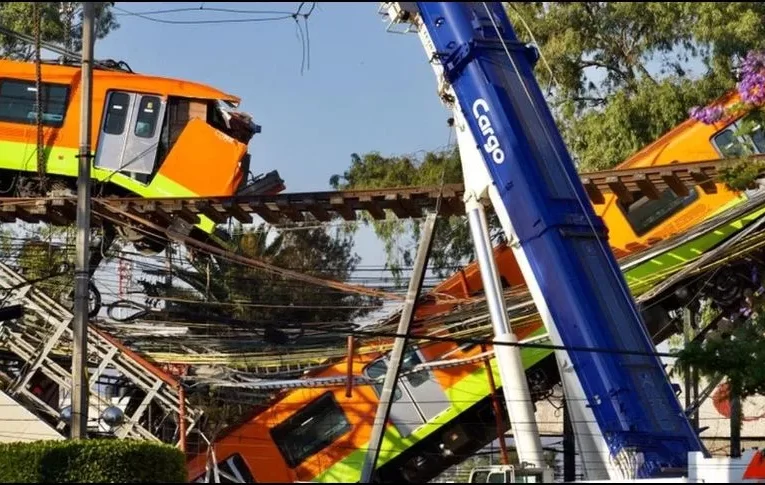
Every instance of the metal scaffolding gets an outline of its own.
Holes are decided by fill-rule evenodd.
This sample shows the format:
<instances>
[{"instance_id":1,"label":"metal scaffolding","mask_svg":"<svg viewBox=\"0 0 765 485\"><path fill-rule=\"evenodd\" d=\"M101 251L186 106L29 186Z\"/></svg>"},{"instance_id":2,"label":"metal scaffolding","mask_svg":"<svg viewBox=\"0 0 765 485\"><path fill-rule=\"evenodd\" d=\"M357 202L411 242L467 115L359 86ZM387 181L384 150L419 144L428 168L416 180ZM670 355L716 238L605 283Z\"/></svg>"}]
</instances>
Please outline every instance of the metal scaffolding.
<instances>
[{"instance_id":1,"label":"metal scaffolding","mask_svg":"<svg viewBox=\"0 0 765 485\"><path fill-rule=\"evenodd\" d=\"M54 351L72 348L72 313L30 283L7 265L0 262L0 289L8 293L0 304L0 308L19 303L27 310L24 318L0 325L0 345L25 362L9 389L9 394L49 417L62 428L68 421L59 410L42 400L31 388L30 383L39 372L63 389L71 389L72 373L54 360ZM88 380L90 408L101 409L110 407L114 404L96 392L99 379L108 371L118 374L143 394L136 406L128 406L124 419L113 431L116 437L160 441L160 429L172 423L173 444L180 445L198 422L201 412L179 398L180 382L157 368L111 337L95 328L88 326L88 361L98 363ZM147 420L146 412L153 403L152 409L159 409L165 414L159 419ZM180 416L185 420L185 437L180 436Z\"/></svg>"}]
</instances>

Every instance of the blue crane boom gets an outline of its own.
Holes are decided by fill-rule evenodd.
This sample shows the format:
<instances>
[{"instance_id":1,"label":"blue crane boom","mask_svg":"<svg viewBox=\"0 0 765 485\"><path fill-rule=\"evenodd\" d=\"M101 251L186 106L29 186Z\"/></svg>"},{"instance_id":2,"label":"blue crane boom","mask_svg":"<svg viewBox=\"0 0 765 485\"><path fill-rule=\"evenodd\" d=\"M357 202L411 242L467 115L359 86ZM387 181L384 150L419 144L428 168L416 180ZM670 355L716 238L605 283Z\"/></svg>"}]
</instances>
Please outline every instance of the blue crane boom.
<instances>
[{"instance_id":1,"label":"blue crane boom","mask_svg":"<svg viewBox=\"0 0 765 485\"><path fill-rule=\"evenodd\" d=\"M501 3L419 2L386 4L391 21L415 24L439 82L439 96L454 111L465 180L467 209L487 296L493 291L496 298L489 301L496 337L512 340L494 264L486 247L486 220L480 200L490 197L553 343L570 348L608 349L604 351L555 351L581 454L587 457L590 478L653 478L666 468L687 467L688 452L704 451L700 439L684 414L609 245L607 229L590 204L556 124L533 73L538 51L518 40ZM529 411L509 404L519 396L508 396L509 385L517 392L527 392L526 383L517 383L518 374L503 368L518 363L517 354L507 358L511 364L504 364L497 353L508 410L522 460L523 436L519 442L519 431L533 433L536 427L518 428L529 420ZM533 449L538 445L530 437L526 442ZM538 461L535 449L528 462Z\"/></svg>"}]
</instances>

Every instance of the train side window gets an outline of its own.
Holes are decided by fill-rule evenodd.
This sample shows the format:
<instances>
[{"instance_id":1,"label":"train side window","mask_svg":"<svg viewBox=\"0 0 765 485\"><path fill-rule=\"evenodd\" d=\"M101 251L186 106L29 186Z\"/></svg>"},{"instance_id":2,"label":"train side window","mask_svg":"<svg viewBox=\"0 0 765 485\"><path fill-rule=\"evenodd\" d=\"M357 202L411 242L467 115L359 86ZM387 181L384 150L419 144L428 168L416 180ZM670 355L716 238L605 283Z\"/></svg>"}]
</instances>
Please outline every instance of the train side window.
<instances>
[{"instance_id":1,"label":"train side window","mask_svg":"<svg viewBox=\"0 0 765 485\"><path fill-rule=\"evenodd\" d=\"M744 147L740 140L735 135L733 127L729 127L713 137L713 142L724 157L738 157L744 154Z\"/></svg>"},{"instance_id":2,"label":"train side window","mask_svg":"<svg viewBox=\"0 0 765 485\"><path fill-rule=\"evenodd\" d=\"M411 349L404 355L401 370L404 372L412 370L413 368L422 363L422 361L417 353L416 349ZM429 380L427 372L414 372L407 375L407 379L411 386L416 388Z\"/></svg>"},{"instance_id":3,"label":"train side window","mask_svg":"<svg viewBox=\"0 0 765 485\"><path fill-rule=\"evenodd\" d=\"M387 372L387 365L386 360L380 359L367 366L365 370L366 376L371 379L383 379ZM399 401L403 396L400 386L397 384L394 394L393 401ZM383 387L383 381L378 381L374 386L379 397L382 393Z\"/></svg>"},{"instance_id":4,"label":"train side window","mask_svg":"<svg viewBox=\"0 0 765 485\"><path fill-rule=\"evenodd\" d=\"M543 483L544 479L540 469L540 473L522 473L515 476L514 483Z\"/></svg>"},{"instance_id":5,"label":"train side window","mask_svg":"<svg viewBox=\"0 0 765 485\"><path fill-rule=\"evenodd\" d=\"M501 471L499 472L490 472L487 478L486 483L511 483L512 477L507 475L511 475L510 473L506 474L507 473Z\"/></svg>"},{"instance_id":6,"label":"train side window","mask_svg":"<svg viewBox=\"0 0 765 485\"><path fill-rule=\"evenodd\" d=\"M121 135L124 131L127 120L129 116L130 100L130 95L123 92L114 92L110 94L106 112L106 117L103 131L108 134L115 135Z\"/></svg>"},{"instance_id":7,"label":"train side window","mask_svg":"<svg viewBox=\"0 0 765 485\"><path fill-rule=\"evenodd\" d=\"M160 98L153 96L143 96L140 101L135 128L134 132L136 136L143 138L152 138L155 132L160 111L159 107L161 102Z\"/></svg>"},{"instance_id":8,"label":"train side window","mask_svg":"<svg viewBox=\"0 0 765 485\"><path fill-rule=\"evenodd\" d=\"M761 111L757 110L752 112L740 120L730 125L725 128L712 138L712 143L718 151L724 158L733 157L741 157L751 153L758 154L765 153L765 135L763 128L764 117Z\"/></svg>"},{"instance_id":9,"label":"train side window","mask_svg":"<svg viewBox=\"0 0 765 485\"><path fill-rule=\"evenodd\" d=\"M10 80L1 80L0 85L0 119L11 122L34 124L37 118L36 97L36 86L34 82ZM41 103L42 125L53 127L62 127L68 101L69 87L65 85L42 83Z\"/></svg>"},{"instance_id":10,"label":"train side window","mask_svg":"<svg viewBox=\"0 0 765 485\"><path fill-rule=\"evenodd\" d=\"M765 130L762 125L763 124L758 124L754 129L754 130L751 134L751 138L755 148L756 153L760 154L765 153Z\"/></svg>"},{"instance_id":11,"label":"train side window","mask_svg":"<svg viewBox=\"0 0 765 485\"><path fill-rule=\"evenodd\" d=\"M620 200L618 204L631 226L637 236L641 236L658 226L672 216L698 199L698 193L695 189L691 188L688 195L684 197L677 196L671 189L668 188L661 194L659 199L652 200L645 196L641 196L641 192L633 192L634 203L626 204Z\"/></svg>"},{"instance_id":12,"label":"train side window","mask_svg":"<svg viewBox=\"0 0 765 485\"><path fill-rule=\"evenodd\" d=\"M225 460L218 463L218 467L219 483L258 483L252 475L250 470L246 463L239 453L235 453ZM212 479L212 471L208 470L194 479L191 483L208 483L208 474Z\"/></svg>"},{"instance_id":13,"label":"train side window","mask_svg":"<svg viewBox=\"0 0 765 485\"><path fill-rule=\"evenodd\" d=\"M344 413L331 392L327 392L304 408L283 422L271 429L270 434L289 467L293 468L328 446L352 428Z\"/></svg>"},{"instance_id":14,"label":"train side window","mask_svg":"<svg viewBox=\"0 0 765 485\"><path fill-rule=\"evenodd\" d=\"M470 479L470 483L488 483L488 479L490 472L483 470L474 470Z\"/></svg>"},{"instance_id":15,"label":"train side window","mask_svg":"<svg viewBox=\"0 0 765 485\"><path fill-rule=\"evenodd\" d=\"M219 464L220 480L221 483L256 483L251 473L249 468L239 453L235 453Z\"/></svg>"}]
</instances>

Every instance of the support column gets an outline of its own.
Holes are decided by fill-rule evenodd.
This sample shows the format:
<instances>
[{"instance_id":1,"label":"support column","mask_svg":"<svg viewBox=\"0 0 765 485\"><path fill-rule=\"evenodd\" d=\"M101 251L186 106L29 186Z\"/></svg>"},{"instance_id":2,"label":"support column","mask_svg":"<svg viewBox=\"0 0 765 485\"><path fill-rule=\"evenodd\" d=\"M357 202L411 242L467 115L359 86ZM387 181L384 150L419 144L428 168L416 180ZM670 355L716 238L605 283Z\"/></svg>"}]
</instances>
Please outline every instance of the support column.
<instances>
[{"instance_id":1,"label":"support column","mask_svg":"<svg viewBox=\"0 0 765 485\"><path fill-rule=\"evenodd\" d=\"M731 416L730 423L730 456L733 458L741 458L741 432L742 416L741 397L737 390L732 385L729 389L730 395Z\"/></svg>"},{"instance_id":2,"label":"support column","mask_svg":"<svg viewBox=\"0 0 765 485\"><path fill-rule=\"evenodd\" d=\"M491 400L494 411L497 430L497 435L499 443L501 455L501 462L504 466L510 464L507 447L505 440L505 429L502 409L497 398L496 391L497 391L491 366L490 359L485 356L484 361L486 372L491 394ZM486 345L482 344L480 349L484 354L486 351Z\"/></svg>"},{"instance_id":3,"label":"support column","mask_svg":"<svg viewBox=\"0 0 765 485\"><path fill-rule=\"evenodd\" d=\"M352 397L353 385L353 367L354 345L354 336L350 334L347 338L347 374L346 391L345 395L348 399Z\"/></svg>"},{"instance_id":4,"label":"support column","mask_svg":"<svg viewBox=\"0 0 765 485\"><path fill-rule=\"evenodd\" d=\"M576 459L575 438L570 413L568 409L568 404L564 397L563 402L563 436L564 482L574 482L576 478Z\"/></svg>"},{"instance_id":5,"label":"support column","mask_svg":"<svg viewBox=\"0 0 765 485\"><path fill-rule=\"evenodd\" d=\"M92 69L94 42L95 2L83 2L83 33L81 91L81 114L77 210L76 262L75 273L75 301L73 325L72 390L72 416L71 439L83 439L87 437L88 408L89 385L86 378L87 358L87 334L89 306L89 247L91 202L90 198L91 182L90 174L91 154L92 81Z\"/></svg>"},{"instance_id":6,"label":"support column","mask_svg":"<svg viewBox=\"0 0 765 485\"><path fill-rule=\"evenodd\" d=\"M185 455L187 451L187 437L186 414L186 408L185 389L182 383L179 383L178 389L179 405L179 448Z\"/></svg>"},{"instance_id":7,"label":"support column","mask_svg":"<svg viewBox=\"0 0 765 485\"><path fill-rule=\"evenodd\" d=\"M690 409L698 402L699 390L698 371L694 366L685 374L684 380L685 407L686 411ZM695 339L699 333L698 330L697 315L698 305L690 305L684 311L683 331L684 339L684 345L687 345ZM695 409L688 416L695 430L698 432L699 426L699 405L695 405Z\"/></svg>"},{"instance_id":8,"label":"support column","mask_svg":"<svg viewBox=\"0 0 765 485\"><path fill-rule=\"evenodd\" d=\"M533 404L522 360L517 338L512 330L508 318L504 295L492 249L484 206L473 196L466 201L466 210L480 271L494 332L494 350L501 378L504 395L520 466L531 465L540 468L544 467L544 457Z\"/></svg>"},{"instance_id":9,"label":"support column","mask_svg":"<svg viewBox=\"0 0 765 485\"><path fill-rule=\"evenodd\" d=\"M409 329L414 316L415 305L420 293L432 244L432 237L436 220L437 213L429 213L425 222L419 244L413 271L409 284L407 295L401 315L393 348L390 354L390 362L387 369L380 398L360 479L360 483L370 483L375 468L392 402L392 398L396 387L403 355L408 339Z\"/></svg>"},{"instance_id":10,"label":"support column","mask_svg":"<svg viewBox=\"0 0 765 485\"><path fill-rule=\"evenodd\" d=\"M690 373L690 377L692 390L692 402L697 402L699 398L699 376L697 367L693 367ZM698 324L699 326L698 313L699 307L696 305L690 309L689 324L692 329L694 329L694 339L698 333ZM700 427L699 418L699 410L698 406L691 416L693 428L698 432Z\"/></svg>"},{"instance_id":11,"label":"support column","mask_svg":"<svg viewBox=\"0 0 765 485\"><path fill-rule=\"evenodd\" d=\"M692 320L693 322L693 311L687 307L683 313L683 343L684 347L689 345L693 338L691 334L693 330ZM685 408L687 410L691 408L692 402L691 388L692 386L692 372L684 372L684 383L683 388Z\"/></svg>"}]
</instances>

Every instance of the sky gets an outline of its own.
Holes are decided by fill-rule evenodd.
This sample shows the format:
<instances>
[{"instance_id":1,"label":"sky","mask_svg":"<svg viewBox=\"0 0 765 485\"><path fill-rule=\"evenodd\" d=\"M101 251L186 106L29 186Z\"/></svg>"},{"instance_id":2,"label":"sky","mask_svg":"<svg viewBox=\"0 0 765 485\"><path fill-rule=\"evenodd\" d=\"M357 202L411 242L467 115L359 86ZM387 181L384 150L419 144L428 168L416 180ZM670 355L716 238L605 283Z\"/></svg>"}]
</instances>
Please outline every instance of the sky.
<instances>
[{"instance_id":1,"label":"sky","mask_svg":"<svg viewBox=\"0 0 765 485\"><path fill-rule=\"evenodd\" d=\"M201 82L241 97L241 110L252 114L263 130L249 143L254 175L277 169L289 192L332 190L328 181L333 174L342 174L349 166L352 153L375 151L392 156L435 149L448 143L447 112L437 97L435 77L416 34L387 33L377 2L339 3L319 3L308 19L309 46L304 64L303 46L294 20L242 22L246 19L274 18L279 15L213 12L206 9L298 11L299 2L251 2L247 3L209 2L117 2L115 10L120 27L95 44L95 58L125 60L136 72ZM385 258L384 249L370 229L358 233L355 246L364 266L381 266ZM234 19L241 22L194 24L164 23ZM193 11L134 15L128 14L185 8ZM312 4L307 1L301 11L306 13Z\"/></svg>"}]
</instances>

